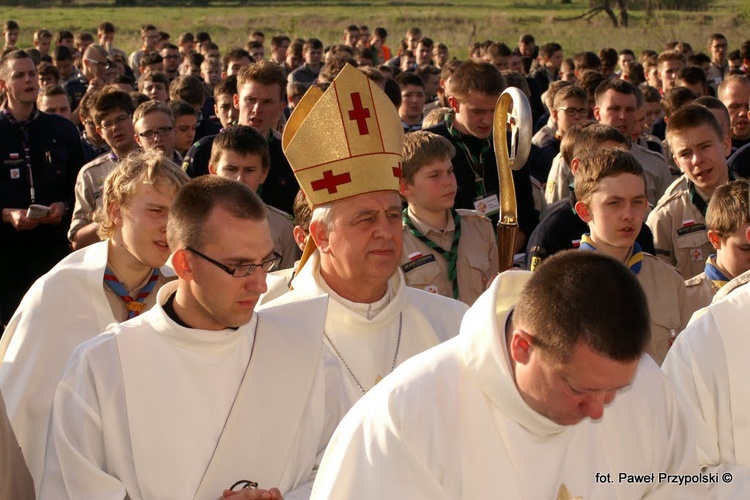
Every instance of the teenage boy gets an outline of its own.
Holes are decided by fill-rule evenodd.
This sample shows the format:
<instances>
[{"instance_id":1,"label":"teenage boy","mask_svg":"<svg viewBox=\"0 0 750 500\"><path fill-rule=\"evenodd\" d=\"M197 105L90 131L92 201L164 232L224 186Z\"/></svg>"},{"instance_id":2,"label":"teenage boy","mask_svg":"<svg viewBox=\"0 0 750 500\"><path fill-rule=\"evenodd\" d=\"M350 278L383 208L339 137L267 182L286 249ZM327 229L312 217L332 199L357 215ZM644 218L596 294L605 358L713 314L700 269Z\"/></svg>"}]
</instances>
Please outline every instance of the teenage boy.
<instances>
[{"instance_id":1,"label":"teenage boy","mask_svg":"<svg viewBox=\"0 0 750 500\"><path fill-rule=\"evenodd\" d=\"M399 114L404 132L410 132L422 129L423 112L426 98L424 84L421 78L414 73L410 72L403 72L395 78L396 82L399 86L401 94L401 104L398 109Z\"/></svg>"},{"instance_id":2,"label":"teenage boy","mask_svg":"<svg viewBox=\"0 0 750 500\"><path fill-rule=\"evenodd\" d=\"M554 158L560 151L560 147L561 141L567 131L574 125L587 119L590 111L588 105L588 100L586 92L578 86L571 85L562 88L555 94L552 108L550 111L552 120L556 123L557 127L553 140L549 142L540 148L544 162L545 171L549 173Z\"/></svg>"},{"instance_id":3,"label":"teenage boy","mask_svg":"<svg viewBox=\"0 0 750 500\"><path fill-rule=\"evenodd\" d=\"M160 36L158 30L154 25L146 24L141 27L140 34L142 44L142 48L130 54L128 62L136 77L140 76L140 62L144 55L155 50L159 41Z\"/></svg>"},{"instance_id":4,"label":"teenage boy","mask_svg":"<svg viewBox=\"0 0 750 500\"><path fill-rule=\"evenodd\" d=\"M99 241L98 230L99 224L94 221L94 212L101 206L104 181L120 160L138 147L134 137L134 129L131 117L135 109L128 93L108 88L101 91L95 99L91 112L91 118L95 125L96 133L100 135L110 148L110 153L102 155L83 166L77 176L75 187L75 206L70 227L67 235L75 250Z\"/></svg>"},{"instance_id":5,"label":"teenage boy","mask_svg":"<svg viewBox=\"0 0 750 500\"><path fill-rule=\"evenodd\" d=\"M475 210L453 209L457 186L451 161L457 151L447 138L425 131L418 131L405 136L400 192L408 200L408 208L403 211L403 249L401 264L407 285L463 301L470 306L486 289L488 284L499 270L499 258L494 232L490 220Z\"/></svg>"},{"instance_id":6,"label":"teenage boy","mask_svg":"<svg viewBox=\"0 0 750 500\"><path fill-rule=\"evenodd\" d=\"M4 45L5 49L18 46L17 45L19 34L19 26L17 22L12 20L9 20L4 23L3 31Z\"/></svg>"},{"instance_id":7,"label":"teenage boy","mask_svg":"<svg viewBox=\"0 0 750 500\"><path fill-rule=\"evenodd\" d=\"M149 99L158 101L165 103L169 101L169 95L168 90L170 82L168 77L164 73L158 72L154 72L148 71L140 78L138 86L139 91L149 97Z\"/></svg>"},{"instance_id":8,"label":"teenage boy","mask_svg":"<svg viewBox=\"0 0 750 500\"><path fill-rule=\"evenodd\" d=\"M138 106L133 115L134 137L139 146L145 150L155 149L160 151L165 157L180 165L182 161L182 156L174 150L175 141L174 118L168 105L159 101L151 100L145 102Z\"/></svg>"},{"instance_id":9,"label":"teenage boy","mask_svg":"<svg viewBox=\"0 0 750 500\"><path fill-rule=\"evenodd\" d=\"M233 104L234 96L237 92L237 76L229 76L217 85L214 91L214 97L215 101L214 108L214 112L220 123L223 130L232 125L237 123L239 111Z\"/></svg>"},{"instance_id":10,"label":"teenage boy","mask_svg":"<svg viewBox=\"0 0 750 500\"><path fill-rule=\"evenodd\" d=\"M685 55L680 52L673 50L667 50L660 54L657 61L658 75L661 82L661 89L662 96L671 89L677 87L677 78L680 71L686 65L687 61Z\"/></svg>"},{"instance_id":11,"label":"teenage boy","mask_svg":"<svg viewBox=\"0 0 750 500\"><path fill-rule=\"evenodd\" d=\"M550 83L559 79L560 70L564 57L563 49L561 45L554 42L550 42L541 47L540 55L542 60L542 66L531 76L537 81L541 93L546 91Z\"/></svg>"},{"instance_id":12,"label":"teenage boy","mask_svg":"<svg viewBox=\"0 0 750 500\"><path fill-rule=\"evenodd\" d=\"M184 156L192 145L194 141L197 122L197 114L193 108L184 101L178 100L176 101L170 101L168 104L174 118L175 136L175 143L174 148L176 153Z\"/></svg>"},{"instance_id":13,"label":"teenage boy","mask_svg":"<svg viewBox=\"0 0 750 500\"><path fill-rule=\"evenodd\" d=\"M262 136L251 127L244 125L239 125L229 128L217 135L212 144L211 157L209 164L209 173L232 179L242 183L249 187L254 192L258 192L268 175L270 164L270 158L268 145ZM279 269L291 268L300 256L300 252L293 235L294 225L289 214L266 204L266 213L275 250L281 257Z\"/></svg>"},{"instance_id":14,"label":"teenage boy","mask_svg":"<svg viewBox=\"0 0 750 500\"><path fill-rule=\"evenodd\" d=\"M674 161L683 173L685 187L671 190L671 194L662 198L649 216L647 222L653 233L657 256L676 267L685 280L702 272L706 258L714 251L708 238L705 217L708 204L716 188L730 181L726 158L731 149L730 137L724 133L719 122L711 111L700 105L688 104L675 112L669 119L667 138Z\"/></svg>"},{"instance_id":15,"label":"teenage boy","mask_svg":"<svg viewBox=\"0 0 750 500\"><path fill-rule=\"evenodd\" d=\"M708 229L708 237L715 251L705 262L705 271L686 281L688 298L691 311L696 311L711 304L714 295L730 281L750 269L750 228L749 183L745 180L736 180L717 188L709 203L706 215L706 225Z\"/></svg>"},{"instance_id":16,"label":"teenage boy","mask_svg":"<svg viewBox=\"0 0 750 500\"><path fill-rule=\"evenodd\" d=\"M35 283L26 295L10 322L0 345L0 387L6 400L8 413L38 490L43 469L47 431L54 391L69 357L77 345L106 329L108 325L134 317L155 304L157 290L168 281L158 269L166 263L170 253L165 234L168 213L177 190L188 181L188 177L175 165L156 153L134 153L123 160L114 174L108 177L104 188L103 205L97 216L100 237L106 240L71 254Z\"/></svg>"},{"instance_id":17,"label":"teenage boy","mask_svg":"<svg viewBox=\"0 0 750 500\"><path fill-rule=\"evenodd\" d=\"M304 63L297 68L288 75L288 83L302 83L309 87L315 82L322 67L323 44L320 40L313 38L306 40L303 46L303 53Z\"/></svg>"},{"instance_id":18,"label":"teenage boy","mask_svg":"<svg viewBox=\"0 0 750 500\"><path fill-rule=\"evenodd\" d=\"M41 57L49 56L52 41L53 37L52 32L46 29L40 29L35 32L33 38L33 43L34 47L39 51Z\"/></svg>"},{"instance_id":19,"label":"teenage boy","mask_svg":"<svg viewBox=\"0 0 750 500\"><path fill-rule=\"evenodd\" d=\"M673 340L686 325L690 316L686 301L686 289L682 278L671 266L643 251L636 240L648 208L645 177L642 167L633 156L623 150L606 148L592 152L581 158L576 174L575 193L578 201L575 205L576 214L589 225L589 233L582 235L580 249L601 252L622 262L635 274L646 295L651 319L651 337L646 350L657 363L661 364Z\"/></svg>"}]
</instances>

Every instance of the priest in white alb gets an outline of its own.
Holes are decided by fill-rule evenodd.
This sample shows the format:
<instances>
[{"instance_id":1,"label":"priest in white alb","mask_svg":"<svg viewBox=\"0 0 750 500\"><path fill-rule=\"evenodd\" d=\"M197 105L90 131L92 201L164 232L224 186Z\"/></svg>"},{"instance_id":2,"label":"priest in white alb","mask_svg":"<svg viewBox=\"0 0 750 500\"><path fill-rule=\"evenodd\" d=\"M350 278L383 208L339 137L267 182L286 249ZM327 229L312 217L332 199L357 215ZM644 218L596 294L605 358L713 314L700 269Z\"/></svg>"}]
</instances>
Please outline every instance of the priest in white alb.
<instances>
[{"instance_id":1,"label":"priest in white alb","mask_svg":"<svg viewBox=\"0 0 750 500\"><path fill-rule=\"evenodd\" d=\"M55 388L75 347L105 330L108 326L134 317L155 304L157 292L169 279L160 270L170 256L166 235L167 215L176 193L189 179L179 167L155 152L139 152L130 156L108 177L103 194L103 208L97 216L100 222L100 236L106 240L72 253L34 283L23 299L10 321L0 342L0 387L5 397L9 417L38 490L43 468L49 415Z\"/></svg>"},{"instance_id":2,"label":"priest in white alb","mask_svg":"<svg viewBox=\"0 0 750 500\"><path fill-rule=\"evenodd\" d=\"M715 498L727 499L750 498L750 393L746 387L750 378L750 337L748 333L748 321L750 317L750 285L745 284L738 287L723 299L699 311L686 329L677 338L661 367L664 372L685 396L695 416L694 424L698 432L698 456L701 464L707 471L730 474L732 482L710 486Z\"/></svg>"},{"instance_id":3,"label":"priest in white alb","mask_svg":"<svg viewBox=\"0 0 750 500\"><path fill-rule=\"evenodd\" d=\"M707 499L706 485L669 483L667 476L700 478L693 433L676 395L651 357L643 354L651 333L646 298L634 275L618 261L604 255L571 251L553 256L534 273L513 270L500 275L464 316L459 336L406 362L356 404L336 429L318 473L311 498L320 500L397 498L443 500L490 498L527 499Z\"/></svg>"},{"instance_id":4,"label":"priest in white alb","mask_svg":"<svg viewBox=\"0 0 750 500\"><path fill-rule=\"evenodd\" d=\"M177 279L161 288L154 308L78 346L57 388L52 411L45 464L40 493L41 499L184 499L211 500L232 495L232 489L251 488L237 494L237 498L278 499L308 499L316 466L340 414L326 421L325 384L321 330L313 331L307 324L322 324L328 299L323 297L254 312L259 295L266 290L265 275L280 263L271 238L263 201L243 184L216 176L205 176L192 181L180 190L170 211L167 232Z\"/></svg>"},{"instance_id":5,"label":"priest in white alb","mask_svg":"<svg viewBox=\"0 0 750 500\"><path fill-rule=\"evenodd\" d=\"M326 363L337 370L343 380L344 392L339 401L345 410L403 361L456 335L467 305L457 301L406 286L399 266L402 249L401 201L398 193L402 158L403 134L398 113L384 92L361 72L347 64L324 94L314 86L306 93L287 124L282 141L285 154L312 209L308 243L289 292L269 304L290 303L307 297L330 296L324 327Z\"/></svg>"}]
</instances>

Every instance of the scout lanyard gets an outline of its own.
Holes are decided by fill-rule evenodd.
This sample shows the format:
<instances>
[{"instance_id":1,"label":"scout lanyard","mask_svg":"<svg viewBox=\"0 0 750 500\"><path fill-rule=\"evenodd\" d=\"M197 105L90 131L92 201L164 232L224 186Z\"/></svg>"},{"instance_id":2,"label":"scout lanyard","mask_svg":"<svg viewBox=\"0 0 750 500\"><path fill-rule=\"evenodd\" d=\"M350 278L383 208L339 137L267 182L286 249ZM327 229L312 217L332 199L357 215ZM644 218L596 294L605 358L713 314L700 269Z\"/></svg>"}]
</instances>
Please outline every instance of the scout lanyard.
<instances>
[{"instance_id":1,"label":"scout lanyard","mask_svg":"<svg viewBox=\"0 0 750 500\"><path fill-rule=\"evenodd\" d=\"M491 145L489 138L485 139L480 153L478 159L475 157L463 141L460 132L453 127L454 117L454 113L447 113L444 118L446 125L458 148L464 153L475 176L475 183L479 199L486 196L486 189L484 181L484 161L486 153L490 151Z\"/></svg>"},{"instance_id":2,"label":"scout lanyard","mask_svg":"<svg viewBox=\"0 0 750 500\"><path fill-rule=\"evenodd\" d=\"M32 205L36 201L33 175L32 170L30 150L30 137L28 129L29 124L38 117L39 113L35 106L29 119L22 121L16 119L8 109L6 104L2 109L3 114L11 124L19 128L22 136L22 146L24 150L24 161L28 176L30 195Z\"/></svg>"},{"instance_id":3,"label":"scout lanyard","mask_svg":"<svg viewBox=\"0 0 750 500\"><path fill-rule=\"evenodd\" d=\"M408 210L406 208L402 213L402 221L412 235L433 250L440 254L446 261L448 265L448 276L451 281L453 290L453 298L457 299L459 294L457 278L457 268L458 246L461 233L460 224L460 216L455 210L451 210L455 227L451 249L447 251L421 233L414 225L408 214Z\"/></svg>"},{"instance_id":4,"label":"scout lanyard","mask_svg":"<svg viewBox=\"0 0 750 500\"><path fill-rule=\"evenodd\" d=\"M626 264L632 273L636 276L640 271L642 266L643 254L641 246L636 241L633 246L632 254ZM579 249L587 251L597 251L588 233L582 235L581 242Z\"/></svg>"},{"instance_id":5,"label":"scout lanyard","mask_svg":"<svg viewBox=\"0 0 750 500\"><path fill-rule=\"evenodd\" d=\"M145 307L145 300L154 288L159 276L159 268L154 268L145 286L139 292L135 300L132 298L123 284L117 278L109 266L105 268L104 283L124 301L128 312L128 319L131 319L141 313Z\"/></svg>"}]
</instances>

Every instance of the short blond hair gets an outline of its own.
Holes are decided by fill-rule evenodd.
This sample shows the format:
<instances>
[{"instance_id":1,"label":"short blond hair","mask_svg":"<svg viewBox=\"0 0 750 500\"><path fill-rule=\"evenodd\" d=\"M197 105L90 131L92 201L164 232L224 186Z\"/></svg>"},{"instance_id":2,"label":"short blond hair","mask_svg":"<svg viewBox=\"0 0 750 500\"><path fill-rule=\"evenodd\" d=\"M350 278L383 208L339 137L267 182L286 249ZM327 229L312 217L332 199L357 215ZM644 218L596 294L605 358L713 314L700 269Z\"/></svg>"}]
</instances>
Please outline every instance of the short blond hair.
<instances>
[{"instance_id":1,"label":"short blond hair","mask_svg":"<svg viewBox=\"0 0 750 500\"><path fill-rule=\"evenodd\" d=\"M706 224L709 230L717 231L721 239L726 239L736 232L741 226L750 223L750 182L744 179L739 179L720 186L716 189L710 200L706 214Z\"/></svg>"},{"instance_id":2,"label":"short blond hair","mask_svg":"<svg viewBox=\"0 0 750 500\"><path fill-rule=\"evenodd\" d=\"M409 183L413 182L415 174L423 167L431 163L438 161L450 160L456 155L456 150L452 143L447 139L439 135L429 132L422 130L406 134L403 149L402 177Z\"/></svg>"},{"instance_id":3,"label":"short blond hair","mask_svg":"<svg viewBox=\"0 0 750 500\"><path fill-rule=\"evenodd\" d=\"M167 115L172 123L174 125L174 117L171 109L167 104L160 101L153 100L149 100L144 102L137 107L133 114L133 124L135 124L141 119L147 115L154 112L161 112Z\"/></svg>"},{"instance_id":4,"label":"short blond hair","mask_svg":"<svg viewBox=\"0 0 750 500\"><path fill-rule=\"evenodd\" d=\"M95 212L94 220L100 224L98 231L99 236L103 239L109 238L114 234L115 225L110 216L109 209L115 204L126 206L140 184L165 185L176 192L190 180L186 173L176 164L163 156L161 152L156 150L144 151L137 150L133 152L121 160L117 167L109 174L105 181L102 206Z\"/></svg>"}]
</instances>

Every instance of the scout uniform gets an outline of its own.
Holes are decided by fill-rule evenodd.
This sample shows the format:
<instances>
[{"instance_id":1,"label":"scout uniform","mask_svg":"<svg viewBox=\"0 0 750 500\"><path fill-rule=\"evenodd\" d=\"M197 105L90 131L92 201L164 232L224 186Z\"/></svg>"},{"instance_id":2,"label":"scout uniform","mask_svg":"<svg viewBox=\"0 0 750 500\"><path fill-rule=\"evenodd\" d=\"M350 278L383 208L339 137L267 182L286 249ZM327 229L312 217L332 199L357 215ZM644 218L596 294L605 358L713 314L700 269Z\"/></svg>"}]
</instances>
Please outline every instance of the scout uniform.
<instances>
[{"instance_id":1,"label":"scout uniform","mask_svg":"<svg viewBox=\"0 0 750 500\"><path fill-rule=\"evenodd\" d=\"M707 230L705 223L705 213L707 204L696 191L692 183L688 182L688 190L676 190L673 194L662 199L648 217L647 222L654 235L654 242L656 250L656 256L673 265L684 278L695 276L703 271L706 258L713 252L713 247L708 239Z\"/></svg>"},{"instance_id":2,"label":"scout uniform","mask_svg":"<svg viewBox=\"0 0 750 500\"><path fill-rule=\"evenodd\" d=\"M747 271L734 278L730 281L724 286L722 286L714 296L711 304L715 303L721 300L735 290L740 287L750 282L750 271Z\"/></svg>"},{"instance_id":3,"label":"scout uniform","mask_svg":"<svg viewBox=\"0 0 750 500\"><path fill-rule=\"evenodd\" d=\"M547 206L551 205L556 202L563 199L567 199L571 191L570 184L574 182L574 176L570 168L562 157L562 153L559 153L553 160L546 184L545 195L545 199Z\"/></svg>"},{"instance_id":4,"label":"scout uniform","mask_svg":"<svg viewBox=\"0 0 750 500\"><path fill-rule=\"evenodd\" d=\"M68 239L72 241L76 232L92 222L95 211L102 206L102 200L103 188L106 177L113 171L117 164L118 158L111 152L95 159L82 167L77 176L75 187L75 204L70 227L68 233Z\"/></svg>"},{"instance_id":5,"label":"scout uniform","mask_svg":"<svg viewBox=\"0 0 750 500\"><path fill-rule=\"evenodd\" d=\"M489 219L476 211L460 209L451 211L451 216L445 229L439 230L430 226L406 209L403 218L403 250L401 265L407 285L460 300L470 305L485 291L488 283L499 270L499 257L494 233Z\"/></svg>"},{"instance_id":6,"label":"scout uniform","mask_svg":"<svg viewBox=\"0 0 750 500\"><path fill-rule=\"evenodd\" d=\"M637 242L631 251L631 255L626 260L628 266L636 276L645 293L649 309L651 324L651 336L646 351L660 366L678 333L686 327L692 312L689 308L687 301L685 284L679 274L671 267L648 253L643 252ZM581 250L596 250L587 234L582 235Z\"/></svg>"},{"instance_id":7,"label":"scout uniform","mask_svg":"<svg viewBox=\"0 0 750 500\"><path fill-rule=\"evenodd\" d=\"M643 147L633 144L629 151L636 159L642 167L646 181L646 193L650 205L655 206L669 186L673 179L671 173L662 156Z\"/></svg>"},{"instance_id":8,"label":"scout uniform","mask_svg":"<svg viewBox=\"0 0 750 500\"><path fill-rule=\"evenodd\" d=\"M688 305L693 312L697 311L711 304L712 299L720 289L730 281L715 264L716 259L716 255L714 254L709 256L705 264L705 271L686 281Z\"/></svg>"}]
</instances>

